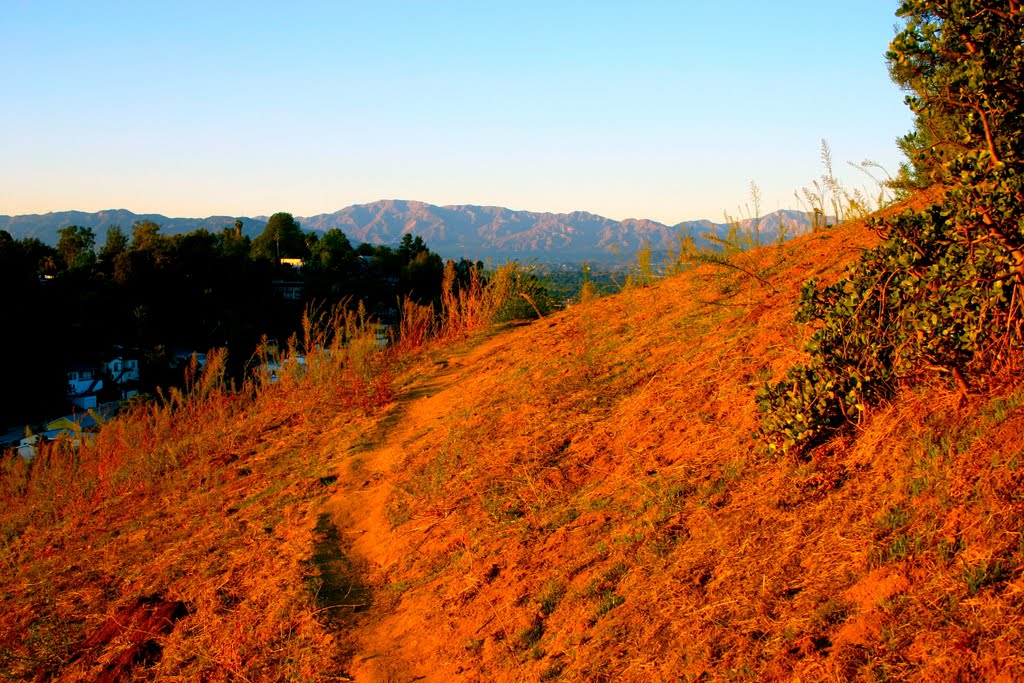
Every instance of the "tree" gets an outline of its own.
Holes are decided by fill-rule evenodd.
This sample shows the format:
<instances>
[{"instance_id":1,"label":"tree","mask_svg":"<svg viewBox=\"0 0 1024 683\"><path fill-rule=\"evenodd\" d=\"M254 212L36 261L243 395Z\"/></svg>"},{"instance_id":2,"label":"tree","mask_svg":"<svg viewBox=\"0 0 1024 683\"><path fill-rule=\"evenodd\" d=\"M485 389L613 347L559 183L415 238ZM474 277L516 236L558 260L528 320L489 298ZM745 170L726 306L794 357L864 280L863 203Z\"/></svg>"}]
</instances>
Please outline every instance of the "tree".
<instances>
[{"instance_id":1,"label":"tree","mask_svg":"<svg viewBox=\"0 0 1024 683\"><path fill-rule=\"evenodd\" d=\"M891 76L896 83L909 92L906 101L915 114L915 130L900 140L900 146L907 152L913 167L911 173L920 184L942 172L945 165L964 152L986 153L988 165L1021 157L1023 139L1021 131L1024 95L1024 51L1021 46L1024 19L1018 0L903 0L896 14L907 21L887 51Z\"/></svg>"},{"instance_id":2,"label":"tree","mask_svg":"<svg viewBox=\"0 0 1024 683\"><path fill-rule=\"evenodd\" d=\"M955 189L955 196L947 200L960 236L969 243L990 242L1002 251L1017 288L1018 306L1024 306L1024 236L1019 222L1024 204L1021 192L1021 177L1024 171L1024 12L1018 0L904 0L896 14L906 20L905 28L894 39L887 54L894 80L912 92L906 99L923 131L918 137L934 143L916 152L917 165L932 169L933 178Z\"/></svg>"},{"instance_id":3,"label":"tree","mask_svg":"<svg viewBox=\"0 0 1024 683\"><path fill-rule=\"evenodd\" d=\"M138 251L155 251L161 246L162 236L160 234L161 225L149 220L138 220L133 223L131 249Z\"/></svg>"},{"instance_id":4,"label":"tree","mask_svg":"<svg viewBox=\"0 0 1024 683\"><path fill-rule=\"evenodd\" d=\"M441 287L445 264L439 255L430 251L424 246L422 250L416 252L403 268L402 275L402 280L407 290L413 294L418 300L424 301L440 297ZM415 240L421 240L418 236Z\"/></svg>"},{"instance_id":5,"label":"tree","mask_svg":"<svg viewBox=\"0 0 1024 683\"><path fill-rule=\"evenodd\" d=\"M409 264L417 255L428 250L421 236L414 236L410 233L405 233L403 236L398 248L398 252L401 257L404 264Z\"/></svg>"},{"instance_id":6,"label":"tree","mask_svg":"<svg viewBox=\"0 0 1024 683\"><path fill-rule=\"evenodd\" d=\"M270 217L262 233L252 241L251 255L255 258L267 259L276 261L281 258L308 258L309 252L302 229L290 213L279 212Z\"/></svg>"},{"instance_id":7,"label":"tree","mask_svg":"<svg viewBox=\"0 0 1024 683\"><path fill-rule=\"evenodd\" d=\"M105 242L99 253L100 262L104 264L110 264L111 269L114 260L118 255L126 251L129 243L127 236L119 226L111 225L107 229Z\"/></svg>"},{"instance_id":8,"label":"tree","mask_svg":"<svg viewBox=\"0 0 1024 683\"><path fill-rule=\"evenodd\" d=\"M35 237L24 237L16 241L17 248L21 255L21 261L33 275L53 274L59 256L56 250Z\"/></svg>"},{"instance_id":9,"label":"tree","mask_svg":"<svg viewBox=\"0 0 1024 683\"><path fill-rule=\"evenodd\" d=\"M933 179L954 189L946 201L950 215L947 222L967 245L987 244L995 248L997 260L1004 261L1017 290L1017 306L1024 306L1024 236L1019 219L1024 212L1021 177L1024 172L1024 13L1019 0L903 0L896 14L907 21L886 52L893 80L910 92L906 100L916 117L916 130L903 139L914 146L910 157L918 176L927 169Z\"/></svg>"},{"instance_id":10,"label":"tree","mask_svg":"<svg viewBox=\"0 0 1024 683\"><path fill-rule=\"evenodd\" d=\"M7 423L32 422L61 408L66 382L62 364L68 338L64 316L46 314L68 303L60 297L53 282L42 283L39 279L40 272L45 272L48 263L59 258L54 250L33 237L15 241L7 231L0 230L0 291L3 295L0 307L5 320L17 322L22 329L18 330L11 324L11 332L4 335L2 345L6 357L17 360L5 364L5 378L16 391L0 392L0 414Z\"/></svg>"},{"instance_id":11,"label":"tree","mask_svg":"<svg viewBox=\"0 0 1024 683\"><path fill-rule=\"evenodd\" d=\"M58 230L59 239L57 246L58 253L66 268L70 270L76 270L90 267L96 262L95 245L95 234L91 228L72 225Z\"/></svg>"},{"instance_id":12,"label":"tree","mask_svg":"<svg viewBox=\"0 0 1024 683\"><path fill-rule=\"evenodd\" d=\"M338 274L347 273L354 269L357 257L356 253L345 233L335 227L325 233L316 243L312 249L311 258L316 267Z\"/></svg>"},{"instance_id":13,"label":"tree","mask_svg":"<svg viewBox=\"0 0 1024 683\"><path fill-rule=\"evenodd\" d=\"M172 238L174 249L174 263L177 272L189 274L199 279L209 275L209 271L216 267L217 247L218 237L205 229L201 228L182 235L177 235Z\"/></svg>"},{"instance_id":14,"label":"tree","mask_svg":"<svg viewBox=\"0 0 1024 683\"><path fill-rule=\"evenodd\" d=\"M8 294L7 299L17 299L21 296L11 296L17 289L35 282L37 275L35 271L35 264L31 264L25 254L21 244L17 241L6 231L0 229L0 290Z\"/></svg>"},{"instance_id":15,"label":"tree","mask_svg":"<svg viewBox=\"0 0 1024 683\"><path fill-rule=\"evenodd\" d=\"M911 156L916 172L926 172L948 190L939 203L921 212L910 211L873 223L886 238L849 269L845 280L820 290L814 281L804 284L797 319L818 326L807 346L810 362L790 369L784 381L766 387L757 397L763 415L761 433L771 447L806 447L851 421L858 421L871 404L895 394L899 387L939 373L965 393L1011 351L1020 352L1024 305L1024 64L1024 17L1018 0L904 0L897 13L907 21L887 53L894 79L912 92L907 100L917 117L918 129L910 139L930 142Z\"/></svg>"},{"instance_id":16,"label":"tree","mask_svg":"<svg viewBox=\"0 0 1024 683\"><path fill-rule=\"evenodd\" d=\"M217 236L217 248L221 255L235 261L243 261L248 257L251 247L251 241L243 233L243 225L241 220L236 220L233 227L225 227L221 233Z\"/></svg>"}]
</instances>

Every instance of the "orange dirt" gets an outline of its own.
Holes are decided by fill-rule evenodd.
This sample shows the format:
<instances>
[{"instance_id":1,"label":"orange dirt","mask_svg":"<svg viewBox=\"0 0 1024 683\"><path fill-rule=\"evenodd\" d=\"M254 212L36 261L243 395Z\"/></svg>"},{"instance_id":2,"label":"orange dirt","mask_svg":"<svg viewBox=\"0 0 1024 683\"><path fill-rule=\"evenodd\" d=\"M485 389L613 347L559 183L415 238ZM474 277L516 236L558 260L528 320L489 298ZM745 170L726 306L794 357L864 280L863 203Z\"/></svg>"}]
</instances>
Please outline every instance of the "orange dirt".
<instances>
[{"instance_id":1,"label":"orange dirt","mask_svg":"<svg viewBox=\"0 0 1024 683\"><path fill-rule=\"evenodd\" d=\"M383 435L380 442L351 456L337 493L325 504L332 520L344 538L343 551L368 566L368 580L378 588L396 559L410 552L416 552L423 539L418 528L396 533L387 517L387 505L394 493L393 472L401 466L406 448L432 429L439 420L457 411L466 383L470 382L479 362L509 343L506 337L493 337L438 364L436 372L407 387L387 423L395 425ZM442 671L433 667L432 656L436 650L435 633L423 632L420 613L408 619L407 612L417 612L414 597L407 594L401 607L382 616L374 612L362 620L356 633L356 650L349 673L357 680L414 680L422 676L454 675L456 671Z\"/></svg>"}]
</instances>

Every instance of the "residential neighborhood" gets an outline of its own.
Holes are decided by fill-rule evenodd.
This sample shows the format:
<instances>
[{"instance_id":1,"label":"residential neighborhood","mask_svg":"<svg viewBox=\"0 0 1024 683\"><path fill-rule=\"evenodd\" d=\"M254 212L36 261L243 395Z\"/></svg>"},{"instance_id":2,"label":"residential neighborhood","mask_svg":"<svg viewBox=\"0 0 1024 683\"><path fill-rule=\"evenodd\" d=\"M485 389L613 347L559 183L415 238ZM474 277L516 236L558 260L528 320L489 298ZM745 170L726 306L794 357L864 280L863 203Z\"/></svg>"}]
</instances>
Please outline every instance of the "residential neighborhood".
<instances>
[{"instance_id":1,"label":"residential neighborhood","mask_svg":"<svg viewBox=\"0 0 1024 683\"><path fill-rule=\"evenodd\" d=\"M0 450L15 449L22 458L30 459L36 455L39 442L67 438L76 447L84 436L96 430L101 422L115 415L125 401L139 394L142 380L140 354L137 350L116 346L102 360L93 362L77 361L69 365L66 372L66 397L68 413L29 425L9 426L0 433ZM201 368L205 364L206 354L175 347L168 352L168 364L173 368L182 368L194 357Z\"/></svg>"}]
</instances>

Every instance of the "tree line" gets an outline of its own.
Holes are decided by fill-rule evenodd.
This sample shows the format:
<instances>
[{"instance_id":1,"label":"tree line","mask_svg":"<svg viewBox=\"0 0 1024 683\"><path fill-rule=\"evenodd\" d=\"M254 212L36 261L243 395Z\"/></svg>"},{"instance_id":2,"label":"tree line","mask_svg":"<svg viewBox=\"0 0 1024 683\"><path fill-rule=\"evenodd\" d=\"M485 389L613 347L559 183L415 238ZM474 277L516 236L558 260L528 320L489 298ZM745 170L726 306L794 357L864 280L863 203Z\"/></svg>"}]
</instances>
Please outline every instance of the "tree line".
<instances>
[{"instance_id":1,"label":"tree line","mask_svg":"<svg viewBox=\"0 0 1024 683\"><path fill-rule=\"evenodd\" d=\"M16 424L63 410L67 368L72 362L97 362L116 345L137 351L149 387L171 385L178 379L170 364L174 349L204 351L213 347L228 347L233 372L240 374L262 336L286 338L297 329L305 307L361 302L365 310L382 322L394 322L399 300L408 297L423 305L439 302L445 263L419 238L406 233L398 246L352 244L343 232L334 228L322 234L304 231L289 212L271 215L261 235L251 239L244 235L241 220L217 232L201 229L178 235L164 235L159 224L146 220L136 221L127 232L119 226L107 226L101 247L93 227L71 225L61 230L55 248L31 237L17 239L0 230L0 285L9 332L5 337L9 390L0 393L0 422ZM462 260L454 265L462 280L482 264ZM280 284L290 285L297 298L281 298ZM301 259L301 266L283 264L282 259Z\"/></svg>"}]
</instances>

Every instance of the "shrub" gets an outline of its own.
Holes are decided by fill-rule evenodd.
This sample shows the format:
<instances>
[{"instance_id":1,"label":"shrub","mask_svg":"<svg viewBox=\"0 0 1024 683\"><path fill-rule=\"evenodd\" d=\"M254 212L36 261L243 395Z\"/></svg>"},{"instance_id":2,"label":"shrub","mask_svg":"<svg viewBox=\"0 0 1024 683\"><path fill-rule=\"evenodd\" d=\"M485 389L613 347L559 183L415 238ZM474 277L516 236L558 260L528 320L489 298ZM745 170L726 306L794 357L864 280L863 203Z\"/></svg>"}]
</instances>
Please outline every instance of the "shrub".
<instances>
[{"instance_id":1,"label":"shrub","mask_svg":"<svg viewBox=\"0 0 1024 683\"><path fill-rule=\"evenodd\" d=\"M996 242L971 240L972 232L963 229L961 212L950 208L961 200L962 192L952 194L945 202L920 213L906 212L888 224L888 238L849 269L845 279L821 290L814 279L803 286L796 320L820 324L808 343L810 363L792 368L782 382L765 387L757 396L763 414L761 434L773 446L786 448L812 441L849 420L858 420L868 404L891 396L898 386L937 372L947 374L964 390L968 376L985 370L1008 341L1013 286L1008 253Z\"/></svg>"}]
</instances>

